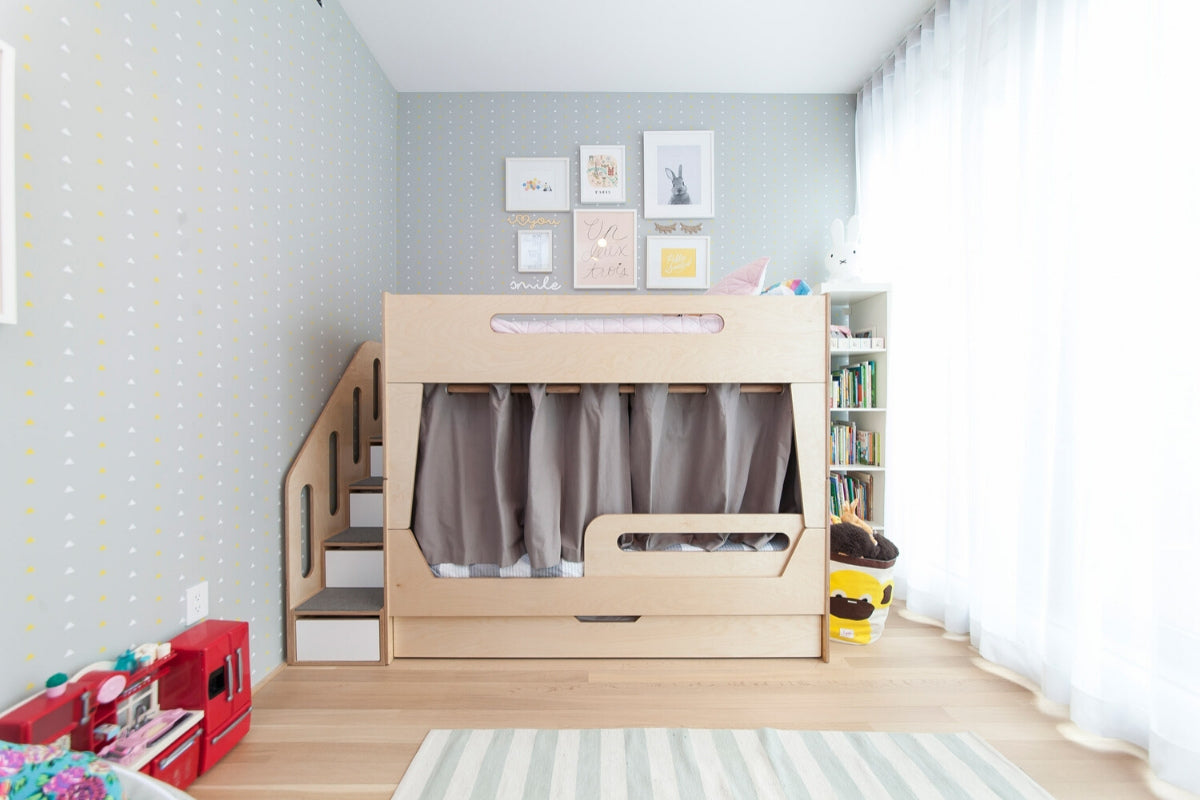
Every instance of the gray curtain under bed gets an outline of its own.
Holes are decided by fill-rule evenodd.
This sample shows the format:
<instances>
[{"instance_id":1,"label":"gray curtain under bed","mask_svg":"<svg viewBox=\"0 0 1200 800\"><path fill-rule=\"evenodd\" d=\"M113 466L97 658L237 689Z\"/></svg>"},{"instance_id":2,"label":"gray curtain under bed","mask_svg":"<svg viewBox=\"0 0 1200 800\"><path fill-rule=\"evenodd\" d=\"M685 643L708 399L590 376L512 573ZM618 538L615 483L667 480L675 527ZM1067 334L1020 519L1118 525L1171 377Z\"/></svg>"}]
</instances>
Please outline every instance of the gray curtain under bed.
<instances>
[{"instance_id":1,"label":"gray curtain under bed","mask_svg":"<svg viewBox=\"0 0 1200 800\"><path fill-rule=\"evenodd\" d=\"M582 561L583 528L597 515L612 513L774 513L800 510L792 452L792 413L789 393L742 393L738 384L713 384L703 393L669 393L666 384L639 384L631 394L621 394L616 384L584 384L578 394L548 393L545 385L530 384L528 394L513 392L510 385L492 385L487 394L451 393L441 384L424 387L412 530L428 563L511 565L527 553L533 570L547 569L563 561ZM772 534L628 534L622 537L623 546L659 550L674 544L692 544L712 550L730 539L760 549Z\"/></svg>"}]
</instances>

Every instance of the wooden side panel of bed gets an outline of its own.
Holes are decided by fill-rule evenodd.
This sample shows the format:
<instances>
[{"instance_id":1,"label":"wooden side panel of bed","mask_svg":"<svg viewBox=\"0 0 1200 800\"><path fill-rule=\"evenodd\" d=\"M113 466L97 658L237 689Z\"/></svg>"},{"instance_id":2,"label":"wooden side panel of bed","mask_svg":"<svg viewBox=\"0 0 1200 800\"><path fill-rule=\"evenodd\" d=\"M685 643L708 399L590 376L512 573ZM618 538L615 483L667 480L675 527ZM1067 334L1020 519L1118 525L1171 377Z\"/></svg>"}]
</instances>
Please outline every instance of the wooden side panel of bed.
<instances>
[{"instance_id":1,"label":"wooden side panel of bed","mask_svg":"<svg viewBox=\"0 0 1200 800\"><path fill-rule=\"evenodd\" d=\"M385 444L385 506L387 585L395 657L552 657L599 656L643 657L828 657L828 533L826 496L828 480L828 306L826 297L606 296L384 296ZM809 515L610 515L596 518L584 534L584 577L571 579L434 579L410 530L423 383L731 383L786 384L791 392L802 502ZM718 314L725 323L716 334L505 334L490 330L493 315ZM784 531L790 540L786 551L754 553L626 553L615 545L619 532L697 531L702 532Z\"/></svg>"}]
</instances>

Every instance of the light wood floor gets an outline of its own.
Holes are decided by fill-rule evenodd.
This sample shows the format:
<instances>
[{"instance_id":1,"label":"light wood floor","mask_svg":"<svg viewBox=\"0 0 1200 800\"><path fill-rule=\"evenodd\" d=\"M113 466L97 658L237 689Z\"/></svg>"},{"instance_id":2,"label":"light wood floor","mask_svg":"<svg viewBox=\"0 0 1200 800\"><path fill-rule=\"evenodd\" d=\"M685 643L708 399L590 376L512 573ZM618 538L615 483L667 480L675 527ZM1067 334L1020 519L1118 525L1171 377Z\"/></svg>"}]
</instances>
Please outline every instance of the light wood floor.
<instances>
[{"instance_id":1,"label":"light wood floor","mask_svg":"<svg viewBox=\"0 0 1200 800\"><path fill-rule=\"evenodd\" d=\"M1072 726L1045 712L1035 695L1019 684L989 670L967 643L894 608L882 639L868 648L833 643L831 663L775 660L445 660L396 661L391 667L287 667L257 690L251 732L226 758L188 790L199 800L345 798L388 800L426 732L432 728L509 728L669 727L835 729L906 731L975 731L1058 798L1147 798L1169 796L1150 790L1143 760L1127 752L1104 752L1068 739Z\"/></svg>"}]
</instances>

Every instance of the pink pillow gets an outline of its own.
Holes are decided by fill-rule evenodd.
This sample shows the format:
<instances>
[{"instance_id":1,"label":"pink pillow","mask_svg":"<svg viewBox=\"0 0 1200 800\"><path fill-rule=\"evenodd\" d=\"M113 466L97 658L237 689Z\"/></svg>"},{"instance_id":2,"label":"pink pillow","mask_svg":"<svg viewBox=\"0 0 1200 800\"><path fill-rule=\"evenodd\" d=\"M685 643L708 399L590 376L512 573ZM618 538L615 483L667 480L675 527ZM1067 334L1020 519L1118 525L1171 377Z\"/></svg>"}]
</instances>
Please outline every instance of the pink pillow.
<instances>
[{"instance_id":1,"label":"pink pillow","mask_svg":"<svg viewBox=\"0 0 1200 800\"><path fill-rule=\"evenodd\" d=\"M761 293L764 285L766 268L769 262L769 257L762 257L732 272L706 291L706 295L756 295Z\"/></svg>"}]
</instances>

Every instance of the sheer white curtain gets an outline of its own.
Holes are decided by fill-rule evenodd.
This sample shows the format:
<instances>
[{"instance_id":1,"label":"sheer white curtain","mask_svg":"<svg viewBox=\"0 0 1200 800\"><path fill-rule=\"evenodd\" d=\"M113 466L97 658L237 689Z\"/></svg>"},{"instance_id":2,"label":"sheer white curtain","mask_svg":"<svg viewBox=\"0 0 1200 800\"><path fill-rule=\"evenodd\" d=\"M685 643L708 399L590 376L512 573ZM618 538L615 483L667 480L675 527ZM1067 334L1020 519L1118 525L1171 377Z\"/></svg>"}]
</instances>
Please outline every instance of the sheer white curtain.
<instances>
[{"instance_id":1,"label":"sheer white curtain","mask_svg":"<svg viewBox=\"0 0 1200 800\"><path fill-rule=\"evenodd\" d=\"M889 532L901 547L899 591L913 611L944 620L952 631L967 632L985 657L1033 679L1085 729L1145 746L1160 778L1200 792L1200 548L1197 344L1200 340L1200 160L1195 61L1188 54L1200 27L1200 4L1191 0L1130 2L1071 0L941 0L860 92L858 109L859 207L866 272L893 285L889 349Z\"/></svg>"}]
</instances>

